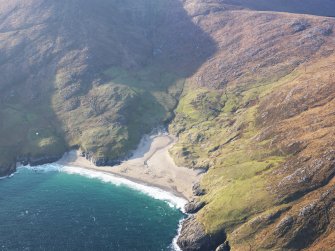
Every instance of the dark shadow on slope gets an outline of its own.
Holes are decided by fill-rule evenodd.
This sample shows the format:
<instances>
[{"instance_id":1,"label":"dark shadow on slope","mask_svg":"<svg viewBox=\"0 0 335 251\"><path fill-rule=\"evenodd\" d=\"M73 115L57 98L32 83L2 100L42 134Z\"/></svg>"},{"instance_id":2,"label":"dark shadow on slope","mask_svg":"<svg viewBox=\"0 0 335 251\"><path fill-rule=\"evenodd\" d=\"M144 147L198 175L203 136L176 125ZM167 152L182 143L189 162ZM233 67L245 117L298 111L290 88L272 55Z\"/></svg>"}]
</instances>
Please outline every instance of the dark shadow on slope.
<instances>
[{"instance_id":1,"label":"dark shadow on slope","mask_svg":"<svg viewBox=\"0 0 335 251\"><path fill-rule=\"evenodd\" d=\"M82 15L86 17L87 41L90 50L89 55L89 64L90 70L96 75L99 71L113 67L117 67L138 77L140 81L154 82L158 86L162 74L169 73L184 77L191 75L216 51L216 46L213 40L197 26L193 22L184 9L181 1L177 0L125 0L121 2L115 1L99 0L101 1L85 1L80 7L83 11Z\"/></svg>"},{"instance_id":2,"label":"dark shadow on slope","mask_svg":"<svg viewBox=\"0 0 335 251\"><path fill-rule=\"evenodd\" d=\"M44 1L30 0L25 2L14 0L8 8L1 11L7 18L0 23L1 36L0 45L1 64L0 71L3 79L0 85L0 113L4 119L0 122L0 135L6 135L0 143L0 147L14 149L16 156L24 159L28 156L36 156L36 163L47 161L67 149L70 144L83 146L85 141L89 142L93 154L97 152L108 157L112 152L122 157L137 145L141 136L166 119L177 104L182 88L180 81L194 73L217 49L213 40L197 26L193 22L184 9L181 0L80 0ZM112 128L117 128L126 136L114 135ZM119 88L120 92L114 93L115 88ZM16 32L7 33L12 30Z\"/></svg>"},{"instance_id":3,"label":"dark shadow on slope","mask_svg":"<svg viewBox=\"0 0 335 251\"><path fill-rule=\"evenodd\" d=\"M80 116L84 122L76 127L69 128L70 132L85 151L91 156L98 152L102 155L115 157L113 152L122 157L128 152L136 147L142 135L151 131L156 126L171 118L173 110L176 106L183 87L181 83L184 79L193 74L216 50L216 43L193 22L184 9L181 0L133 0L115 1L103 0L95 1L89 0L76 5L74 0L70 9L78 9L75 19L66 19L64 27L69 27L66 34L76 33L75 41L83 48L87 48L82 64L86 66L85 70L76 73L71 77L67 77L65 82L60 84L60 89L69 90L71 98L61 101L56 109L58 114L66 114L60 118L67 124L74 124ZM88 113L82 105L66 111L63 107L70 107L80 95L82 100L98 99L100 107L109 107L111 100L114 105L103 112L95 113L85 117ZM106 127L111 125L115 128L121 128L126 131L122 137L118 137L103 133ZM117 98L111 93L106 96L106 89L112 86L121 90ZM78 83L79 91L75 95L71 95L71 87L74 81ZM62 72L68 65L64 63L64 68L60 67L57 72ZM101 146L96 139L101 142L102 133L105 139ZM106 159L95 163L107 164ZM106 136L110 138L107 145ZM109 123L101 123L102 120Z\"/></svg>"}]
</instances>

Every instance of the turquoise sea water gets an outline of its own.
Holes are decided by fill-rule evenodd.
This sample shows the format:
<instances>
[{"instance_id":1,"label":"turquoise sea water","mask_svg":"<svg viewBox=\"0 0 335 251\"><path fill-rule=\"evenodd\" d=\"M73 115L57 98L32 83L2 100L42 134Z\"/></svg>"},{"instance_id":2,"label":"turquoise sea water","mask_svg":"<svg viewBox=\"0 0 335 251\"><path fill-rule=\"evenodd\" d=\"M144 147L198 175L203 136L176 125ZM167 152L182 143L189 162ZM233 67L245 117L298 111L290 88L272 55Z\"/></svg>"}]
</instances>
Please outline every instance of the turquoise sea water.
<instances>
[{"instance_id":1,"label":"turquoise sea water","mask_svg":"<svg viewBox=\"0 0 335 251\"><path fill-rule=\"evenodd\" d=\"M181 212L164 201L153 198L141 192L129 188L121 184L114 185L106 175L102 178L98 175L92 178L92 174L79 175L74 172L46 171L42 168L37 170L22 168L11 178L0 180L0 250L114 250L174 250L172 243L176 235L179 222L184 216Z\"/></svg>"}]
</instances>

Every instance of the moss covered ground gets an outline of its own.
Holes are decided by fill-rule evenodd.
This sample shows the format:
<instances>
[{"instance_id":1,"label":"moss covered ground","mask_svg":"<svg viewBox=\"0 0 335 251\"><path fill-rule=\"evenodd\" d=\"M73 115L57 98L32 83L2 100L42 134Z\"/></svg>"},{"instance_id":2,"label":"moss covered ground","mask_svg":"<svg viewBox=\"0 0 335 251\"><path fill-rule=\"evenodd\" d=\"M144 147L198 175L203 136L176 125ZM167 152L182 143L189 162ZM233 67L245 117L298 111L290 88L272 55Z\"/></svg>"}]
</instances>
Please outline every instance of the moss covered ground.
<instances>
[{"instance_id":1,"label":"moss covered ground","mask_svg":"<svg viewBox=\"0 0 335 251\"><path fill-rule=\"evenodd\" d=\"M185 88L179 104L176 110L176 118L170 127L173 132L179 135L179 142L170 150L177 163L195 168L201 168L208 169L201 182L201 186L208 192L200 198L208 205L196 216L204 224L208 233L213 233L223 228L228 229L247 220L250 216L262 212L276 203L276 198L269 190L266 175L276 169L287 157L283 155L271 147L271 143L267 140L261 141L257 139L261 131L256 122L256 114L260 100L272 91L297 77L300 72L294 71L288 75L275 81L257 83L243 87L239 87L218 91L205 88L198 88L195 92L191 82L187 84Z\"/></svg>"}]
</instances>

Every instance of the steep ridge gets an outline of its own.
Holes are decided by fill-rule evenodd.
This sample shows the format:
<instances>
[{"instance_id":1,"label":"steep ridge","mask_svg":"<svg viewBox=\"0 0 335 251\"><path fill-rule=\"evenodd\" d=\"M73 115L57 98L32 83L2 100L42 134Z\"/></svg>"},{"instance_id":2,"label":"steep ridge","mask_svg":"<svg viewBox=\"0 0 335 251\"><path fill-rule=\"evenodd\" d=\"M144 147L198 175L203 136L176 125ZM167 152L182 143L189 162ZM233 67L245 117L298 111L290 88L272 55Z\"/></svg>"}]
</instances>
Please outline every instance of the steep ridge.
<instances>
[{"instance_id":1,"label":"steep ridge","mask_svg":"<svg viewBox=\"0 0 335 251\"><path fill-rule=\"evenodd\" d=\"M194 0L185 5L196 23L211 35L219 49L211 59L205 62L193 76L187 79L185 88L176 111L176 118L170 126L171 131L179 136L179 142L171 151L178 164L208 171L199 186L195 187L196 201L198 213L185 222L179 242L184 250L211 250L222 244L218 250L246 250L331 250L334 245L334 237L335 199L334 195L335 153L334 137L335 131L335 88L335 80L333 72L335 61L334 19L293 14L239 10L210 12L205 15L194 15Z\"/></svg>"}]
</instances>

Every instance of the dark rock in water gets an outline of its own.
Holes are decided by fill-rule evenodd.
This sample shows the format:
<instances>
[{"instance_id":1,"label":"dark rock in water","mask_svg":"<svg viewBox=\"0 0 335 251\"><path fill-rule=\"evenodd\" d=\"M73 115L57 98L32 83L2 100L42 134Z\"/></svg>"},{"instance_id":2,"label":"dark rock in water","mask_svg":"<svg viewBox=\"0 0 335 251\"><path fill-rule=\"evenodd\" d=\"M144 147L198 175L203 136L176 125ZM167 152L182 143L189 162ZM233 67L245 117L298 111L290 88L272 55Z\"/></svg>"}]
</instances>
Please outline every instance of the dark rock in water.
<instances>
[{"instance_id":1,"label":"dark rock in water","mask_svg":"<svg viewBox=\"0 0 335 251\"><path fill-rule=\"evenodd\" d=\"M226 235L223 231L218 233L214 235L208 235L205 231L204 226L199 222L198 222L194 216L191 216L185 220L182 226L182 229L179 237L177 243L183 251L210 251L214 250L218 245L226 240Z\"/></svg>"},{"instance_id":2,"label":"dark rock in water","mask_svg":"<svg viewBox=\"0 0 335 251\"><path fill-rule=\"evenodd\" d=\"M185 205L185 209L186 213L192 214L196 213L206 205L206 203L201 201L202 202L198 202L194 200L193 200Z\"/></svg>"},{"instance_id":3,"label":"dark rock in water","mask_svg":"<svg viewBox=\"0 0 335 251\"><path fill-rule=\"evenodd\" d=\"M201 187L199 183L195 183L197 184L194 184L192 190L193 188L193 194L196 196L201 196L205 194L205 190L202 188Z\"/></svg>"},{"instance_id":4,"label":"dark rock in water","mask_svg":"<svg viewBox=\"0 0 335 251\"><path fill-rule=\"evenodd\" d=\"M230 251L230 249L231 251L230 246L228 241L224 241L226 242L217 247L215 251Z\"/></svg>"}]
</instances>

